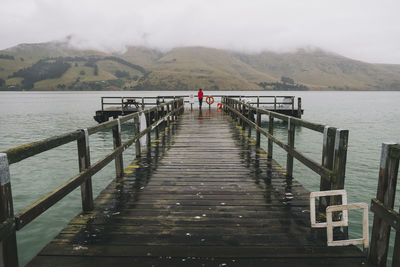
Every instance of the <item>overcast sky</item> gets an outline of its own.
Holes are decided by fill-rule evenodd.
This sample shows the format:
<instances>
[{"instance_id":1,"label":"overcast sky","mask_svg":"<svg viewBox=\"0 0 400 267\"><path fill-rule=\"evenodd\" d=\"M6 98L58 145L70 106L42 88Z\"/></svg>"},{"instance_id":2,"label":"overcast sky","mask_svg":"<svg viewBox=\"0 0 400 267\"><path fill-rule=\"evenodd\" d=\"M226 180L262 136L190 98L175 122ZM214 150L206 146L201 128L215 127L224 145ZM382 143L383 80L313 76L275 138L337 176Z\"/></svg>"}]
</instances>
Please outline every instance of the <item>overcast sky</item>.
<instances>
[{"instance_id":1,"label":"overcast sky","mask_svg":"<svg viewBox=\"0 0 400 267\"><path fill-rule=\"evenodd\" d=\"M85 48L95 48L105 50L123 50L126 45L145 45L157 48L168 49L179 46L202 46L232 49L247 52L258 52L264 50L283 52L292 51L302 47L320 48L352 58L370 62L400 64L400 0L247 0L241 1L227 0L48 0L0 0L0 50L22 43L33 43L64 39L71 34L73 44Z\"/></svg>"}]
</instances>

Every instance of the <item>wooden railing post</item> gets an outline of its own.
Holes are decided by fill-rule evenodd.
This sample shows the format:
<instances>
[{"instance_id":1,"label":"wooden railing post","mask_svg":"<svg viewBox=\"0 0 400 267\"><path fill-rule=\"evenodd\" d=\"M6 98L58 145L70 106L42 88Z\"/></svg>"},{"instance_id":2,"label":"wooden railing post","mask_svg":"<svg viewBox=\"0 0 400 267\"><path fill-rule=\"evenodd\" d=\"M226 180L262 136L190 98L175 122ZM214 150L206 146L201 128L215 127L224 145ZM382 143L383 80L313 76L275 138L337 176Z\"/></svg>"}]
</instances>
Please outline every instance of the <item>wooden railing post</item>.
<instances>
[{"instance_id":1,"label":"wooden railing post","mask_svg":"<svg viewBox=\"0 0 400 267\"><path fill-rule=\"evenodd\" d=\"M293 177L293 155L292 153L294 148L295 134L295 127L294 123L291 123L291 119L289 116L288 121L288 142L289 150L287 154L287 158L286 171L287 169L286 177L291 178Z\"/></svg>"},{"instance_id":2,"label":"wooden railing post","mask_svg":"<svg viewBox=\"0 0 400 267\"><path fill-rule=\"evenodd\" d=\"M252 120L252 111L250 107L250 105L249 103L248 110L248 118L251 122ZM251 138L251 128L252 128L250 124L248 124L248 138Z\"/></svg>"},{"instance_id":3,"label":"wooden railing post","mask_svg":"<svg viewBox=\"0 0 400 267\"><path fill-rule=\"evenodd\" d=\"M91 163L90 162L90 157L89 136L88 131L89 130L85 129L80 130L84 133L84 137L77 140L78 152L79 168L79 172L83 171L90 167ZM82 208L84 212L92 211L94 209L93 198L92 181L90 176L81 185Z\"/></svg>"},{"instance_id":4,"label":"wooden railing post","mask_svg":"<svg viewBox=\"0 0 400 267\"><path fill-rule=\"evenodd\" d=\"M298 115L297 117L301 119L302 115L302 101L300 97L298 97Z\"/></svg>"},{"instance_id":5,"label":"wooden railing post","mask_svg":"<svg viewBox=\"0 0 400 267\"><path fill-rule=\"evenodd\" d=\"M164 106L165 105L161 106L161 117L163 117L164 119L165 114L165 110ZM165 129L165 120L162 121L162 125Z\"/></svg>"},{"instance_id":6,"label":"wooden railing post","mask_svg":"<svg viewBox=\"0 0 400 267\"><path fill-rule=\"evenodd\" d=\"M3 153L0 153L0 206L0 223L4 223L6 221L10 219L14 220L13 202L12 195L10 179L10 174L8 161L7 154ZM0 265L8 267L9 266L18 266L18 258L16 236L15 228L15 224L13 221L10 234L4 239L1 242Z\"/></svg>"},{"instance_id":7,"label":"wooden railing post","mask_svg":"<svg viewBox=\"0 0 400 267\"><path fill-rule=\"evenodd\" d=\"M256 148L258 149L260 148L261 134L259 130L257 130L256 133ZM257 107L256 118L256 122L257 126L261 128L261 113L260 113L258 108Z\"/></svg>"},{"instance_id":8,"label":"wooden railing post","mask_svg":"<svg viewBox=\"0 0 400 267\"><path fill-rule=\"evenodd\" d=\"M241 110L241 114L245 117L246 117L245 112L246 114L246 107L244 103L242 103L241 106L242 107ZM246 128L246 122L245 120L241 118L241 122L242 130L244 131Z\"/></svg>"},{"instance_id":9,"label":"wooden railing post","mask_svg":"<svg viewBox=\"0 0 400 267\"><path fill-rule=\"evenodd\" d=\"M273 127L274 121L274 117L271 115L269 115L269 120L268 131L270 135L273 135L274 129L274 125ZM268 139L268 158L271 159L272 159L273 155L273 140L269 138Z\"/></svg>"},{"instance_id":10,"label":"wooden railing post","mask_svg":"<svg viewBox=\"0 0 400 267\"><path fill-rule=\"evenodd\" d=\"M170 117L168 114L167 119L167 127L171 126L170 125ZM171 113L170 112L170 106L171 105L167 104L167 114Z\"/></svg>"},{"instance_id":11,"label":"wooden railing post","mask_svg":"<svg viewBox=\"0 0 400 267\"><path fill-rule=\"evenodd\" d=\"M173 108L174 112L174 120L175 122L178 118L178 113L177 111L178 107L175 95L174 97L174 104L173 102L174 110Z\"/></svg>"},{"instance_id":12,"label":"wooden railing post","mask_svg":"<svg viewBox=\"0 0 400 267\"><path fill-rule=\"evenodd\" d=\"M336 129L335 143L334 156L333 169L332 190L344 189L345 178L346 162L347 158L348 136L348 130ZM342 198L337 196L330 199L330 205L338 205L342 204ZM344 225L343 231L347 238L348 232L348 227ZM336 220L340 220L341 215L338 214L334 216Z\"/></svg>"},{"instance_id":13,"label":"wooden railing post","mask_svg":"<svg viewBox=\"0 0 400 267\"><path fill-rule=\"evenodd\" d=\"M141 148L140 139L138 138L135 143L136 154L136 158L140 158L141 156ZM139 116L137 116L134 118L135 130L135 135L139 134L140 132L140 127Z\"/></svg>"},{"instance_id":14,"label":"wooden railing post","mask_svg":"<svg viewBox=\"0 0 400 267\"><path fill-rule=\"evenodd\" d=\"M388 208L393 209L395 197L399 164L399 160L390 157L390 153L391 147L395 145L394 143L383 143L382 146L378 185L376 199L383 203L384 206ZM369 260L372 264L379 266L386 266L387 257L390 237L390 230L391 226L381 217L375 215L374 217L371 238L371 242ZM393 266L397 266L393 262ZM396 242L398 238L396 235Z\"/></svg>"},{"instance_id":15,"label":"wooden railing post","mask_svg":"<svg viewBox=\"0 0 400 267\"><path fill-rule=\"evenodd\" d=\"M151 131L150 131L145 135L147 135L146 140L147 142L146 143L148 152L149 151L151 151ZM146 120L146 128L148 128L151 124L150 112L149 112L145 114Z\"/></svg>"},{"instance_id":16,"label":"wooden railing post","mask_svg":"<svg viewBox=\"0 0 400 267\"><path fill-rule=\"evenodd\" d=\"M335 134L336 128L327 126L325 126L323 136L322 162L322 166L330 170L333 170L333 165L335 146ZM320 184L320 191L326 191L332 189L331 181L322 176L321 175ZM330 202L328 197L319 197L319 212L325 212L327 206L329 206Z\"/></svg>"},{"instance_id":17,"label":"wooden railing post","mask_svg":"<svg viewBox=\"0 0 400 267\"><path fill-rule=\"evenodd\" d=\"M114 150L122 145L121 134L121 126L120 119L117 119L117 124L112 130L113 134L113 138ZM123 157L122 153L115 157L115 162L116 178L120 178L123 177Z\"/></svg>"},{"instance_id":18,"label":"wooden railing post","mask_svg":"<svg viewBox=\"0 0 400 267\"><path fill-rule=\"evenodd\" d=\"M159 103L157 100L157 107L155 111L155 121L157 122L159 119ZM158 140L159 138L159 124L157 124L155 128L155 139Z\"/></svg>"},{"instance_id":19,"label":"wooden railing post","mask_svg":"<svg viewBox=\"0 0 400 267\"><path fill-rule=\"evenodd\" d=\"M348 137L348 130L338 129L336 131L335 141L334 158L333 168L334 176L332 188L334 190L340 189L344 189L345 176L346 162L347 157Z\"/></svg>"},{"instance_id":20,"label":"wooden railing post","mask_svg":"<svg viewBox=\"0 0 400 267\"><path fill-rule=\"evenodd\" d=\"M292 102L291 100L292 104L292 116L294 116L294 105L295 99L293 95L291 98Z\"/></svg>"},{"instance_id":21,"label":"wooden railing post","mask_svg":"<svg viewBox=\"0 0 400 267\"><path fill-rule=\"evenodd\" d=\"M143 97L142 97L141 101L142 99L142 110L146 109L145 108L145 101Z\"/></svg>"}]
</instances>

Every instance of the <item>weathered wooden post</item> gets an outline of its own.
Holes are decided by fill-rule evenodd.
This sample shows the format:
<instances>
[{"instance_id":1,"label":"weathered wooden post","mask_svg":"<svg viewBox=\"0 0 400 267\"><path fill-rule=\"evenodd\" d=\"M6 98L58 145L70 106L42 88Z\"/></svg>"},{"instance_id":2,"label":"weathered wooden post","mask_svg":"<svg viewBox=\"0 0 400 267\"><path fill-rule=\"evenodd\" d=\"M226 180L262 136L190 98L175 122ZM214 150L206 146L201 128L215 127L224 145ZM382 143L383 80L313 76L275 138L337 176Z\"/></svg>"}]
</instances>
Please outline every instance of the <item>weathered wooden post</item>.
<instances>
[{"instance_id":1,"label":"weathered wooden post","mask_svg":"<svg viewBox=\"0 0 400 267\"><path fill-rule=\"evenodd\" d=\"M237 102L237 111L241 114L242 114L242 110L241 103L240 101L238 104ZM239 125L241 126L242 124L242 120L240 116L238 114L237 116Z\"/></svg>"},{"instance_id":2,"label":"weathered wooden post","mask_svg":"<svg viewBox=\"0 0 400 267\"><path fill-rule=\"evenodd\" d=\"M135 135L138 135L140 132L140 126L139 117L139 113L136 113L138 114L134 117L135 131ZM136 153L136 158L140 158L141 156L141 149L140 138L138 138L135 143Z\"/></svg>"},{"instance_id":3,"label":"weathered wooden post","mask_svg":"<svg viewBox=\"0 0 400 267\"><path fill-rule=\"evenodd\" d=\"M174 110L173 116L173 120L176 121L177 119L178 114L177 113L177 103L175 95L173 99L174 100L173 103L173 112Z\"/></svg>"},{"instance_id":4,"label":"weathered wooden post","mask_svg":"<svg viewBox=\"0 0 400 267\"><path fill-rule=\"evenodd\" d=\"M124 98L122 96L121 99L121 114L124 115L124 101L123 103Z\"/></svg>"},{"instance_id":5,"label":"weathered wooden post","mask_svg":"<svg viewBox=\"0 0 400 267\"><path fill-rule=\"evenodd\" d=\"M142 110L146 109L145 108L145 102L144 97L141 98L142 102Z\"/></svg>"},{"instance_id":6,"label":"weathered wooden post","mask_svg":"<svg viewBox=\"0 0 400 267\"><path fill-rule=\"evenodd\" d=\"M345 176L346 162L347 157L348 137L348 130L338 129L336 131L335 141L334 158L333 170L334 174L333 187L332 189L335 190L340 189L344 189Z\"/></svg>"},{"instance_id":7,"label":"weathered wooden post","mask_svg":"<svg viewBox=\"0 0 400 267\"><path fill-rule=\"evenodd\" d=\"M250 104L248 104L248 118L251 122L252 120L252 118L251 117L253 113L252 114L252 109L250 108ZM251 138L251 128L252 128L250 124L248 124L248 137Z\"/></svg>"},{"instance_id":8,"label":"weathered wooden post","mask_svg":"<svg viewBox=\"0 0 400 267\"><path fill-rule=\"evenodd\" d=\"M261 128L261 113L260 113L258 108L257 107L256 116L256 122L257 126ZM261 134L259 130L257 130L256 135L256 148L258 149L260 148Z\"/></svg>"},{"instance_id":9,"label":"weathered wooden post","mask_svg":"<svg viewBox=\"0 0 400 267\"><path fill-rule=\"evenodd\" d=\"M171 126L170 125L170 115L167 115L167 127ZM167 114L171 113L170 112L170 106L171 105L167 104Z\"/></svg>"},{"instance_id":10,"label":"weathered wooden post","mask_svg":"<svg viewBox=\"0 0 400 267\"><path fill-rule=\"evenodd\" d=\"M181 115L185 114L184 113L184 109L185 111L184 106L184 102L185 104L183 97L181 100L181 107L182 107L181 111Z\"/></svg>"},{"instance_id":11,"label":"weathered wooden post","mask_svg":"<svg viewBox=\"0 0 400 267\"><path fill-rule=\"evenodd\" d=\"M235 100L234 102L232 98L232 106L233 110L234 110L236 111L237 107L236 109L237 104ZM237 116L235 112L233 111L232 110L233 115L232 113L233 120L234 118L235 123L237 123Z\"/></svg>"},{"instance_id":12,"label":"weathered wooden post","mask_svg":"<svg viewBox=\"0 0 400 267\"><path fill-rule=\"evenodd\" d=\"M292 118L288 117L288 142L289 150L287 154L287 158L286 169L287 170L286 177L291 178L293 177L293 153L295 138L295 124L293 123L291 123L291 119Z\"/></svg>"},{"instance_id":13,"label":"weathered wooden post","mask_svg":"<svg viewBox=\"0 0 400 267\"><path fill-rule=\"evenodd\" d=\"M276 111L277 101L277 99L275 95L274 97L274 111Z\"/></svg>"},{"instance_id":14,"label":"weathered wooden post","mask_svg":"<svg viewBox=\"0 0 400 267\"><path fill-rule=\"evenodd\" d=\"M246 116L246 105L243 103L241 103L241 113L245 118ZM242 118L241 117L241 122L242 130L244 131L246 128L246 121Z\"/></svg>"},{"instance_id":15,"label":"weathered wooden post","mask_svg":"<svg viewBox=\"0 0 400 267\"><path fill-rule=\"evenodd\" d=\"M157 123L159 119L159 103L157 100L157 104L155 112L155 121L157 124L155 128L155 139L158 140L159 138L159 124Z\"/></svg>"},{"instance_id":16,"label":"weathered wooden post","mask_svg":"<svg viewBox=\"0 0 400 267\"><path fill-rule=\"evenodd\" d=\"M10 179L10 174L8 161L7 154L3 153L0 153L0 206L0 221L3 225L8 223L8 235L4 237L1 241L0 265L8 267L9 266L18 266L18 258L16 237L14 216L12 195Z\"/></svg>"},{"instance_id":17,"label":"weathered wooden post","mask_svg":"<svg viewBox=\"0 0 400 267\"><path fill-rule=\"evenodd\" d=\"M344 189L345 178L346 162L347 158L348 136L349 130L337 129L335 139L334 159L333 166L333 173L332 190ZM342 203L341 197L338 196L331 199L331 205L338 205ZM348 236L348 226L343 227L343 231L346 237ZM340 215L336 215L336 220L340 219Z\"/></svg>"},{"instance_id":18,"label":"weathered wooden post","mask_svg":"<svg viewBox=\"0 0 400 267\"><path fill-rule=\"evenodd\" d=\"M302 101L300 97L298 97L298 118L300 118L301 120L302 114Z\"/></svg>"},{"instance_id":19,"label":"weathered wooden post","mask_svg":"<svg viewBox=\"0 0 400 267\"><path fill-rule=\"evenodd\" d=\"M322 162L322 166L330 170L333 170L334 151L335 151L334 144L335 146L335 136L336 128L327 126L325 126L323 136ZM332 190L331 180L327 177L321 176L320 183L320 191ZM319 200L319 211L325 213L326 207L330 205L329 197L320 197Z\"/></svg>"},{"instance_id":20,"label":"weathered wooden post","mask_svg":"<svg viewBox=\"0 0 400 267\"><path fill-rule=\"evenodd\" d=\"M268 131L270 135L273 135L274 129L273 122L274 124L274 117L270 114L269 116ZM273 155L273 140L270 138L268 138L268 158L271 159L272 159Z\"/></svg>"},{"instance_id":21,"label":"weathered wooden post","mask_svg":"<svg viewBox=\"0 0 400 267\"><path fill-rule=\"evenodd\" d=\"M147 135L146 140L147 151L151 151L151 131L152 130L148 131L146 135ZM150 112L148 112L145 114L146 122L146 128L150 127L151 123Z\"/></svg>"},{"instance_id":22,"label":"weathered wooden post","mask_svg":"<svg viewBox=\"0 0 400 267\"><path fill-rule=\"evenodd\" d=\"M383 143L382 146L378 185L376 199L381 202L386 208L393 209L394 205L399 165L399 159L390 157L391 149L395 144L393 143ZM391 226L382 217L374 215L374 219L371 237L371 242L369 260L372 264L379 266L386 266L387 257L389 245ZM393 266L399 266L394 264L399 262L399 256L394 253ZM398 241L399 235L397 232L396 237L396 242Z\"/></svg>"},{"instance_id":23,"label":"weathered wooden post","mask_svg":"<svg viewBox=\"0 0 400 267\"><path fill-rule=\"evenodd\" d=\"M171 116L171 120L172 122L175 121L175 115L174 117L175 111L175 105L174 107L175 101L175 97L173 97L173 100L170 106Z\"/></svg>"},{"instance_id":24,"label":"weathered wooden post","mask_svg":"<svg viewBox=\"0 0 400 267\"><path fill-rule=\"evenodd\" d=\"M117 119L117 125L112 128L113 136L113 140L114 150L122 145L121 132L121 126L120 119ZM123 168L124 170L123 163L123 157L122 153L118 155L117 155L115 159L115 166L116 174L116 178L120 178L123 177Z\"/></svg>"},{"instance_id":25,"label":"weathered wooden post","mask_svg":"<svg viewBox=\"0 0 400 267\"><path fill-rule=\"evenodd\" d=\"M84 133L84 137L77 139L78 154L79 168L79 172L83 171L90 167L91 164L90 159L90 155L89 136L87 128L80 130ZM92 181L90 176L81 185L82 208L84 212L92 211L94 209L93 198Z\"/></svg>"},{"instance_id":26,"label":"weathered wooden post","mask_svg":"<svg viewBox=\"0 0 400 267\"><path fill-rule=\"evenodd\" d=\"M294 105L295 99L294 101L294 96L291 97L292 109L292 116L294 116Z\"/></svg>"},{"instance_id":27,"label":"weathered wooden post","mask_svg":"<svg viewBox=\"0 0 400 267\"><path fill-rule=\"evenodd\" d=\"M165 107L164 109L165 105L162 105L161 108L161 117L164 117L165 115ZM166 123L164 118L161 125L165 128Z\"/></svg>"}]
</instances>

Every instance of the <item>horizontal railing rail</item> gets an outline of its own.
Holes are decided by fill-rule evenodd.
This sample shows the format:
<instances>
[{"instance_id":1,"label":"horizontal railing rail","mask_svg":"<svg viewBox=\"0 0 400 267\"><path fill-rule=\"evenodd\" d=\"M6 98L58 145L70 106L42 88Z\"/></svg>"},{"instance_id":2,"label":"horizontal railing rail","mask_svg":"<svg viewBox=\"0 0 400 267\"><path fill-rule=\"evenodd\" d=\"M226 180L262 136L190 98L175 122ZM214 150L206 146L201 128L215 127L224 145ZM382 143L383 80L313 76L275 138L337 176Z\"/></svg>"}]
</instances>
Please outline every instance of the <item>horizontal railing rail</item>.
<instances>
[{"instance_id":1,"label":"horizontal railing rail","mask_svg":"<svg viewBox=\"0 0 400 267\"><path fill-rule=\"evenodd\" d=\"M371 238L371 243L369 257L369 262L377 266L386 266L389 248L390 234L392 227L396 232L392 261L392 266L400 266L400 214L394 210L395 196L398 177L400 156L400 144L392 143L383 143L382 146L381 158L378 182L376 198L371 199L371 205L370 209L374 213L374 217Z\"/></svg>"},{"instance_id":2,"label":"horizontal railing rail","mask_svg":"<svg viewBox=\"0 0 400 267\"><path fill-rule=\"evenodd\" d=\"M17 266L18 263L15 231L21 229L43 213L78 187L81 186L82 202L82 208L84 212L93 210L93 197L92 192L91 177L115 159L116 179L123 177L123 162L122 155L125 150L135 143L136 149L136 157L140 157L141 152L139 139L145 135L147 136L147 144L150 148L151 136L151 132L155 130L155 138L159 139L159 125L165 123L168 127L171 121L176 120L183 111L184 105L183 99L179 98L165 103L161 103L155 107L121 117L119 119L103 123L96 126L71 132L24 145L4 151L0 153L0 180L1 184L0 197L1 201L0 212L0 241L2 241L4 253L0 257L5 266ZM34 203L25 208L14 216L12 200L9 166L22 160L71 142L78 141L79 174L71 178L66 182ZM113 133L114 149L94 164L90 164L90 152L88 139L90 135L108 129L112 129ZM121 137L121 124L130 120L134 120L136 132L134 137L123 143ZM139 132L139 118L144 115L146 119L146 128Z\"/></svg>"},{"instance_id":3,"label":"horizontal railing rail","mask_svg":"<svg viewBox=\"0 0 400 267\"><path fill-rule=\"evenodd\" d=\"M189 103L190 95L166 95L164 96L156 96L152 97L146 96L123 96L119 97L113 96L102 97L101 100L102 110L104 110L105 106L119 106L123 107L127 104L131 104L135 103L142 107L155 105L159 102L165 102L166 99L183 98L185 103ZM230 95L231 98L246 99L246 103L250 104L265 105L274 105L275 108L285 106L291 106L294 110L295 100L295 96L261 96L251 95L247 96L243 95ZM226 95L216 95L204 95L204 97L211 96L215 98L221 98ZM266 99L273 99L273 101L266 101ZM134 100L136 102L131 102ZM111 102L104 102L109 101Z\"/></svg>"},{"instance_id":4,"label":"horizontal railing rail","mask_svg":"<svg viewBox=\"0 0 400 267\"><path fill-rule=\"evenodd\" d=\"M40 141L29 143L16 147L3 151L1 152L7 154L9 164L13 164L22 160L38 154L52 149L79 139L84 137L84 133L80 129L75 131L69 132L64 134L48 138ZM107 122L106 122L87 128L89 135L91 135L104 130L113 128L118 124L118 120L112 120ZM133 113L119 118L121 123L128 121L140 116L142 113L146 114L156 111L157 107L152 108L135 113ZM159 104L159 108L164 107L167 105L171 105L173 101L168 102Z\"/></svg>"},{"instance_id":5,"label":"horizontal railing rail","mask_svg":"<svg viewBox=\"0 0 400 267\"><path fill-rule=\"evenodd\" d=\"M253 127L256 131L256 145L258 149L262 146L260 140L261 134L268 138L268 148L267 155L270 160L273 156L273 143L282 148L287 153L286 168L286 176L291 179L293 175L293 160L294 158L313 171L321 177L320 182L320 191L343 189L344 187L346 160L347 154L348 130L344 130L329 126L308 121L259 108L239 100L227 96L223 98L224 111L231 115L236 122L244 129L248 126L248 135L251 136L251 130ZM319 163L312 159L306 156L295 148L295 132L296 126L306 128L313 131L323 133L322 156L322 163ZM275 118L288 123L288 139L287 143L280 140L274 135L274 122ZM328 205L340 202L340 199L329 199L321 198L319 204L319 211L323 213ZM262 115L268 115L268 131L261 127Z\"/></svg>"}]
</instances>

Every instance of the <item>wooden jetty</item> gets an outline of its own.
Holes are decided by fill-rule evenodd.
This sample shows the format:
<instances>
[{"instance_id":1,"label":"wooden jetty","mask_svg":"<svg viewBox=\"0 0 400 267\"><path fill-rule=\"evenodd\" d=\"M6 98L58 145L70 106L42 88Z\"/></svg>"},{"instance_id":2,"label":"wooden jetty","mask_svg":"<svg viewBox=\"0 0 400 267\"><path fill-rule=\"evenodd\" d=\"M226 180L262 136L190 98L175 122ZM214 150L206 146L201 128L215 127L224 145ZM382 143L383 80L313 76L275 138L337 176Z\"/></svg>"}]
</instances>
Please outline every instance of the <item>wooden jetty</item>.
<instances>
[{"instance_id":1,"label":"wooden jetty","mask_svg":"<svg viewBox=\"0 0 400 267\"><path fill-rule=\"evenodd\" d=\"M192 109L193 109L194 100L192 97L192 103L189 95L181 95L177 96L168 96L146 97L101 97L101 110L97 110L93 119L99 123L107 122L111 118L117 119L116 118L143 110L149 107L151 107L172 99L183 98L185 103L191 103ZM246 103L252 105L257 105L257 107L282 114L295 117L300 118L304 111L301 106L301 98L297 98L297 107L295 104L295 96L247 96L233 95L229 97L241 100L246 100ZM217 106L218 101L224 96L220 95L215 95L211 97L218 99L213 106ZM211 108L212 104L208 106ZM205 98L208 97L206 94Z\"/></svg>"},{"instance_id":2,"label":"wooden jetty","mask_svg":"<svg viewBox=\"0 0 400 267\"><path fill-rule=\"evenodd\" d=\"M372 235L372 241L379 245L370 252L370 263L362 251L354 245L334 247L327 245L325 229L310 228L309 192L293 177L293 162L294 158L321 176L320 185L321 191L345 188L344 184L348 131L322 125L258 108L233 98L223 97L223 110L208 109L184 112L184 99L180 98L162 103L152 108L125 116L93 127L69 133L4 151L0 156L1 177L2 221L0 232L3 248L2 261L5 266L18 266L15 231L21 229L76 188L81 187L83 212L75 217L27 266L287 266L368 266L371 262L378 265L388 253L380 234ZM71 141L77 141L80 172L58 188L14 216L12 209L12 197L9 179L3 179L9 165ZM310 159L296 149L294 143L295 130L300 127L323 133L324 137L322 165ZM114 141L114 150L95 163L91 164L88 139L91 134L112 128ZM116 178L93 200L91 188L91 177L111 161L115 162ZM379 214L380 225L376 227L377 234L388 227L388 221L397 230L398 215L379 202L384 196L380 194L380 190L387 190L387 182L382 182L374 210ZM398 175L393 168L398 162L400 148L390 154L394 159L386 162L382 172L392 181ZM275 119L286 122L288 127L288 143L283 142L273 135ZM319 219L323 220L325 208L340 204L342 200L334 198L320 198L317 209ZM134 120L135 135L123 144L121 141L121 124ZM286 168L281 167L273 158L274 149L273 143L287 152ZM136 157L129 166L123 166L122 152L134 144ZM347 226L335 228L334 239L347 239ZM144 131L139 131L139 116L146 116L147 126ZM268 131L261 127L262 115L269 118ZM268 137L268 147L264 150L261 143L261 135ZM144 135L147 139L145 149L139 140Z\"/></svg>"}]
</instances>

